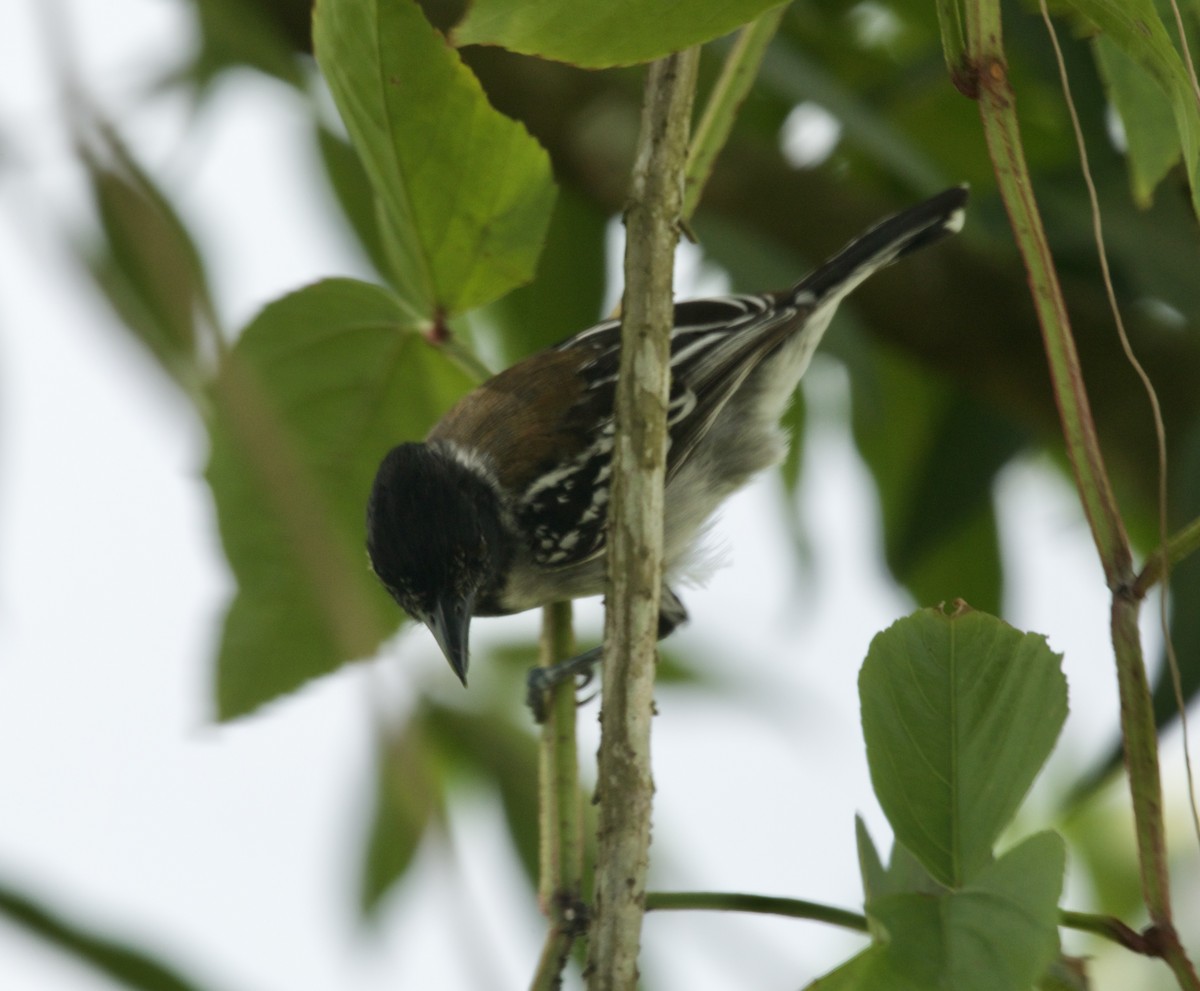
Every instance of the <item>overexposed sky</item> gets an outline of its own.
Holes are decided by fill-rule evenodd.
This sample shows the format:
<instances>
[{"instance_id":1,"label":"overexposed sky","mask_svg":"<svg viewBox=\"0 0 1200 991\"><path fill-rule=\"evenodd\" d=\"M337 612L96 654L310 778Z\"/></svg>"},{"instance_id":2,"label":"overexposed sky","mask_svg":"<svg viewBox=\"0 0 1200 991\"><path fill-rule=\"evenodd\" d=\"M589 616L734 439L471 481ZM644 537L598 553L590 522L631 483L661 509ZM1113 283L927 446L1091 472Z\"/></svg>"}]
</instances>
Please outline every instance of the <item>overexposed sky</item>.
<instances>
[{"instance_id":1,"label":"overexposed sky","mask_svg":"<svg viewBox=\"0 0 1200 991\"><path fill-rule=\"evenodd\" d=\"M23 885L72 917L157 951L215 987L268 991L521 988L531 972L542 934L486 796L471 798L451 849L425 848L407 886L391 898L375 931L360 931L355 914L356 879L371 790L371 695L391 691L401 709L412 677L451 677L424 631L405 634L386 659L338 673L230 727L211 724L208 687L220 616L232 589L203 480L205 437L192 411L110 314L64 250L64 233L86 230L87 195L61 125L40 11L60 9L83 85L179 205L202 245L222 317L237 327L270 299L323 275L364 274L360 258L335 226L296 94L247 72L227 77L196 120L178 97L147 96L148 86L195 44L186 4L159 0L5 0L0 56L8 80L0 94L0 880ZM852 816L862 811L881 845L888 831L871 795L858 725L856 670L874 633L911 608L882 574L874 498L837 414L847 401L845 378L832 362L818 360L805 386L814 412L799 508L812 532L812 567L800 571L790 547L764 520L776 521L783 488L769 476L732 500L713 532L726 562L705 588L685 595L694 622L674 640L739 689L732 704L683 692L664 693L654 739L658 796L653 887L744 890L860 905ZM1066 653L1072 714L1048 778L1061 783L1108 744L1117 713L1103 578L1070 491L1040 465L1027 462L1006 472L999 487L1011 592L1008 617ZM671 989L795 988L847 957L861 940L813 923L693 914L650 917L646 927L648 986ZM111 985L0 921L0 986L7 991L90 991ZM476 623L476 636L505 638L536 627L536 616ZM595 704L583 713L584 754L595 752ZM1045 825L1044 803L1033 802L1028 829ZM600 625L595 605L580 609L583 624Z\"/></svg>"}]
</instances>

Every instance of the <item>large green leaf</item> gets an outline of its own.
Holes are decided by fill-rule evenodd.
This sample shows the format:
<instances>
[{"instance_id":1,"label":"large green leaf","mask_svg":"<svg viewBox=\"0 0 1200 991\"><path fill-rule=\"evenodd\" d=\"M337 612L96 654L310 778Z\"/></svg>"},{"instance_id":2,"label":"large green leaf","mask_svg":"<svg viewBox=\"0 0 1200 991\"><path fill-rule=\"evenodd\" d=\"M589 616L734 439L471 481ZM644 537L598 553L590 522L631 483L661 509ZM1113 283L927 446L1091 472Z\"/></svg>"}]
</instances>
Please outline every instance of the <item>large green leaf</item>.
<instances>
[{"instance_id":1,"label":"large green leaf","mask_svg":"<svg viewBox=\"0 0 1200 991\"><path fill-rule=\"evenodd\" d=\"M411 0L318 0L314 20L314 40L317 56L348 130L384 208L393 238L394 270L402 297L425 320L459 312L496 298L532 277L555 196L547 156L521 125L491 108L478 81Z\"/></svg>"},{"instance_id":2,"label":"large green leaf","mask_svg":"<svg viewBox=\"0 0 1200 991\"><path fill-rule=\"evenodd\" d=\"M1149 74L1166 97L1172 112L1191 186L1193 208L1200 214L1200 115L1187 70L1152 0L1066 0L1067 4L1091 23L1100 28L1115 45Z\"/></svg>"},{"instance_id":3,"label":"large green leaf","mask_svg":"<svg viewBox=\"0 0 1200 991\"><path fill-rule=\"evenodd\" d=\"M1063 882L1065 848L1058 835L1043 832L1028 839L986 867L963 889L934 894L908 892L888 894L869 900L866 909L881 934L875 943L843 966L809 985L809 991L929 991L938 987L963 991L1027 991L1054 963L1058 949L1057 906Z\"/></svg>"},{"instance_id":4,"label":"large green leaf","mask_svg":"<svg viewBox=\"0 0 1200 991\"><path fill-rule=\"evenodd\" d=\"M535 280L531 284L518 288L488 308L485 315L496 320L502 329L503 356L507 363L554 344L600 320L605 284L605 236L608 217L593 204L568 187L560 190Z\"/></svg>"},{"instance_id":5,"label":"large green leaf","mask_svg":"<svg viewBox=\"0 0 1200 991\"><path fill-rule=\"evenodd\" d=\"M226 620L218 661L217 708L222 719L240 715L347 661L372 654L400 620L400 612L370 577L364 553L364 509L377 463L394 443L421 438L440 414L471 385L471 378L418 334L405 307L389 292L367 284L341 278L311 285L268 306L247 327L216 382L209 481L214 493L224 546L238 583L238 592Z\"/></svg>"},{"instance_id":6,"label":"large green leaf","mask_svg":"<svg viewBox=\"0 0 1200 991\"><path fill-rule=\"evenodd\" d=\"M925 609L897 622L873 639L859 679L864 734L874 789L899 841L913 853L939 882L955 888L969 882L990 864L994 842L1009 821L1056 741L1068 708L1060 655L1051 652L1042 636L1023 634L994 617L962 606L950 615L939 609Z\"/></svg>"},{"instance_id":7,"label":"large green leaf","mask_svg":"<svg viewBox=\"0 0 1200 991\"><path fill-rule=\"evenodd\" d=\"M779 4L779 0L690 0L684 11L679 3L660 0L530 0L474 0L465 19L452 35L457 45L496 44L517 52L594 68L602 68L646 62L729 33Z\"/></svg>"},{"instance_id":8,"label":"large green leaf","mask_svg":"<svg viewBox=\"0 0 1200 991\"><path fill-rule=\"evenodd\" d=\"M202 991L203 985L180 972L178 968L142 949L69 918L26 893L7 883L0 883L0 918L53 946L64 954L104 975L118 985L138 991Z\"/></svg>"},{"instance_id":9,"label":"large green leaf","mask_svg":"<svg viewBox=\"0 0 1200 991\"><path fill-rule=\"evenodd\" d=\"M384 243L379 221L379 203L360 159L352 145L327 127L318 123L316 131L318 147L330 184L348 224L377 272L385 276L389 275L391 261Z\"/></svg>"}]
</instances>

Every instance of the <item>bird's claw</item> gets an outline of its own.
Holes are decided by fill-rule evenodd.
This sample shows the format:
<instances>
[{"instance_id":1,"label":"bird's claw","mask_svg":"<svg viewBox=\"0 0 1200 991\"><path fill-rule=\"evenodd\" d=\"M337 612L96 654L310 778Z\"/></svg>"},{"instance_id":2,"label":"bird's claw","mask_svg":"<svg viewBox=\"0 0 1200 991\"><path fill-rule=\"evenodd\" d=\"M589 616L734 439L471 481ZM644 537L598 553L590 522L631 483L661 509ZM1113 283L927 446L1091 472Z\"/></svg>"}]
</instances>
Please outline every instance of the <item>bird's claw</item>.
<instances>
[{"instance_id":1,"label":"bird's claw","mask_svg":"<svg viewBox=\"0 0 1200 991\"><path fill-rule=\"evenodd\" d=\"M550 693L556 686L574 678L576 692L581 691L589 686L594 678L595 666L601 655L601 648L595 648L575 657L548 667L537 667L528 672L526 702L538 723L543 723L547 717ZM578 703L585 703L595 697L595 692Z\"/></svg>"}]
</instances>

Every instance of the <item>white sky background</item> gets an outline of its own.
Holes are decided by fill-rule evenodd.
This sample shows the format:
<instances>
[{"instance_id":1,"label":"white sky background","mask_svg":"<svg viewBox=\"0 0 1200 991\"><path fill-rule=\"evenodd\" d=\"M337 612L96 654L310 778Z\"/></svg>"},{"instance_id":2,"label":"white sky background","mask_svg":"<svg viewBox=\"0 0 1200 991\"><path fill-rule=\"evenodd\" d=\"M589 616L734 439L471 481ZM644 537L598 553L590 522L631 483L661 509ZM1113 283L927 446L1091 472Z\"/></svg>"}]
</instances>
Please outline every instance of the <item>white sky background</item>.
<instances>
[{"instance_id":1,"label":"white sky background","mask_svg":"<svg viewBox=\"0 0 1200 991\"><path fill-rule=\"evenodd\" d=\"M202 474L206 441L190 409L105 308L62 251L62 230L76 229L87 198L60 125L36 0L3 0L0 195L0 877L23 885L74 917L159 952L216 987L264 991L520 988L527 983L542 934L514 865L487 822L453 837L461 866L446 873L444 851L426 849L408 886L391 900L375 933L360 932L355 917L356 880L371 779L368 697L383 686L403 698L414 664L428 677L445 665L423 631L404 636L391 659L333 675L231 727L209 722L209 666L230 584ZM731 501L715 529L728 561L706 588L686 595L693 621L673 646L700 652L749 701L731 706L677 692L664 694L654 742L658 796L653 887L743 890L860 906L852 817L861 810L882 846L888 833L870 791L858 722L856 676L872 634L912 608L887 582L877 555L877 511L865 476L835 415L846 401L845 380L833 363L818 361L806 383L814 420L799 506L812 532L813 568L803 573L773 527L783 490L768 477ZM363 273L354 248L338 233L321 187L303 114L288 89L245 73L224 80L192 132L182 100L143 97L144 87L193 45L187 5L156 0L63 3L84 84L176 200L199 238L223 317L237 327L266 301L323 275ZM1008 618L1065 652L1073 711L1048 778L1062 781L1109 743L1117 712L1102 575L1070 491L1034 463L1007 471L1000 492L1011 589ZM795 988L848 956L861 940L813 923L691 914L648 918L647 986L669 989ZM111 985L0 921L0 988L87 991ZM533 629L536 616L476 624L476 637ZM594 753L594 705L584 711L584 754ZM580 613L598 627L596 607ZM479 800L477 818L495 815Z\"/></svg>"}]
</instances>

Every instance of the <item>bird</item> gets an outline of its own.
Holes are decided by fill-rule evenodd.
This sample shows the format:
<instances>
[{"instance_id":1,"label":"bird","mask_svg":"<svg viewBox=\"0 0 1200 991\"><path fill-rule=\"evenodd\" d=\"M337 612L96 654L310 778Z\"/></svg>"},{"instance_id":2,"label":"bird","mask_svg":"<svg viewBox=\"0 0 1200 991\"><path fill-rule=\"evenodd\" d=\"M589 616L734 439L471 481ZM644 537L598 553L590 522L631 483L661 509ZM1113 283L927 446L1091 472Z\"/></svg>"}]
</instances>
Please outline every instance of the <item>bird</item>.
<instances>
[{"instance_id":1,"label":"bird","mask_svg":"<svg viewBox=\"0 0 1200 991\"><path fill-rule=\"evenodd\" d=\"M614 404L620 352L620 320L609 319L521 360L469 392L436 423L423 442L400 443L383 455L369 496L366 516L367 552L374 572L402 610L427 626L460 681L468 683L470 621L604 593L606 532L615 425ZM874 272L962 229L968 195L967 186L956 186L882 220L785 291L721 296L675 303L671 335L664 512L664 575L658 629L660 640L687 619L686 609L671 587L720 504L757 473L783 460L788 440L779 423L840 301ZM600 654L599 647L562 666L565 676L587 670ZM558 679L540 676L530 695Z\"/></svg>"}]
</instances>

